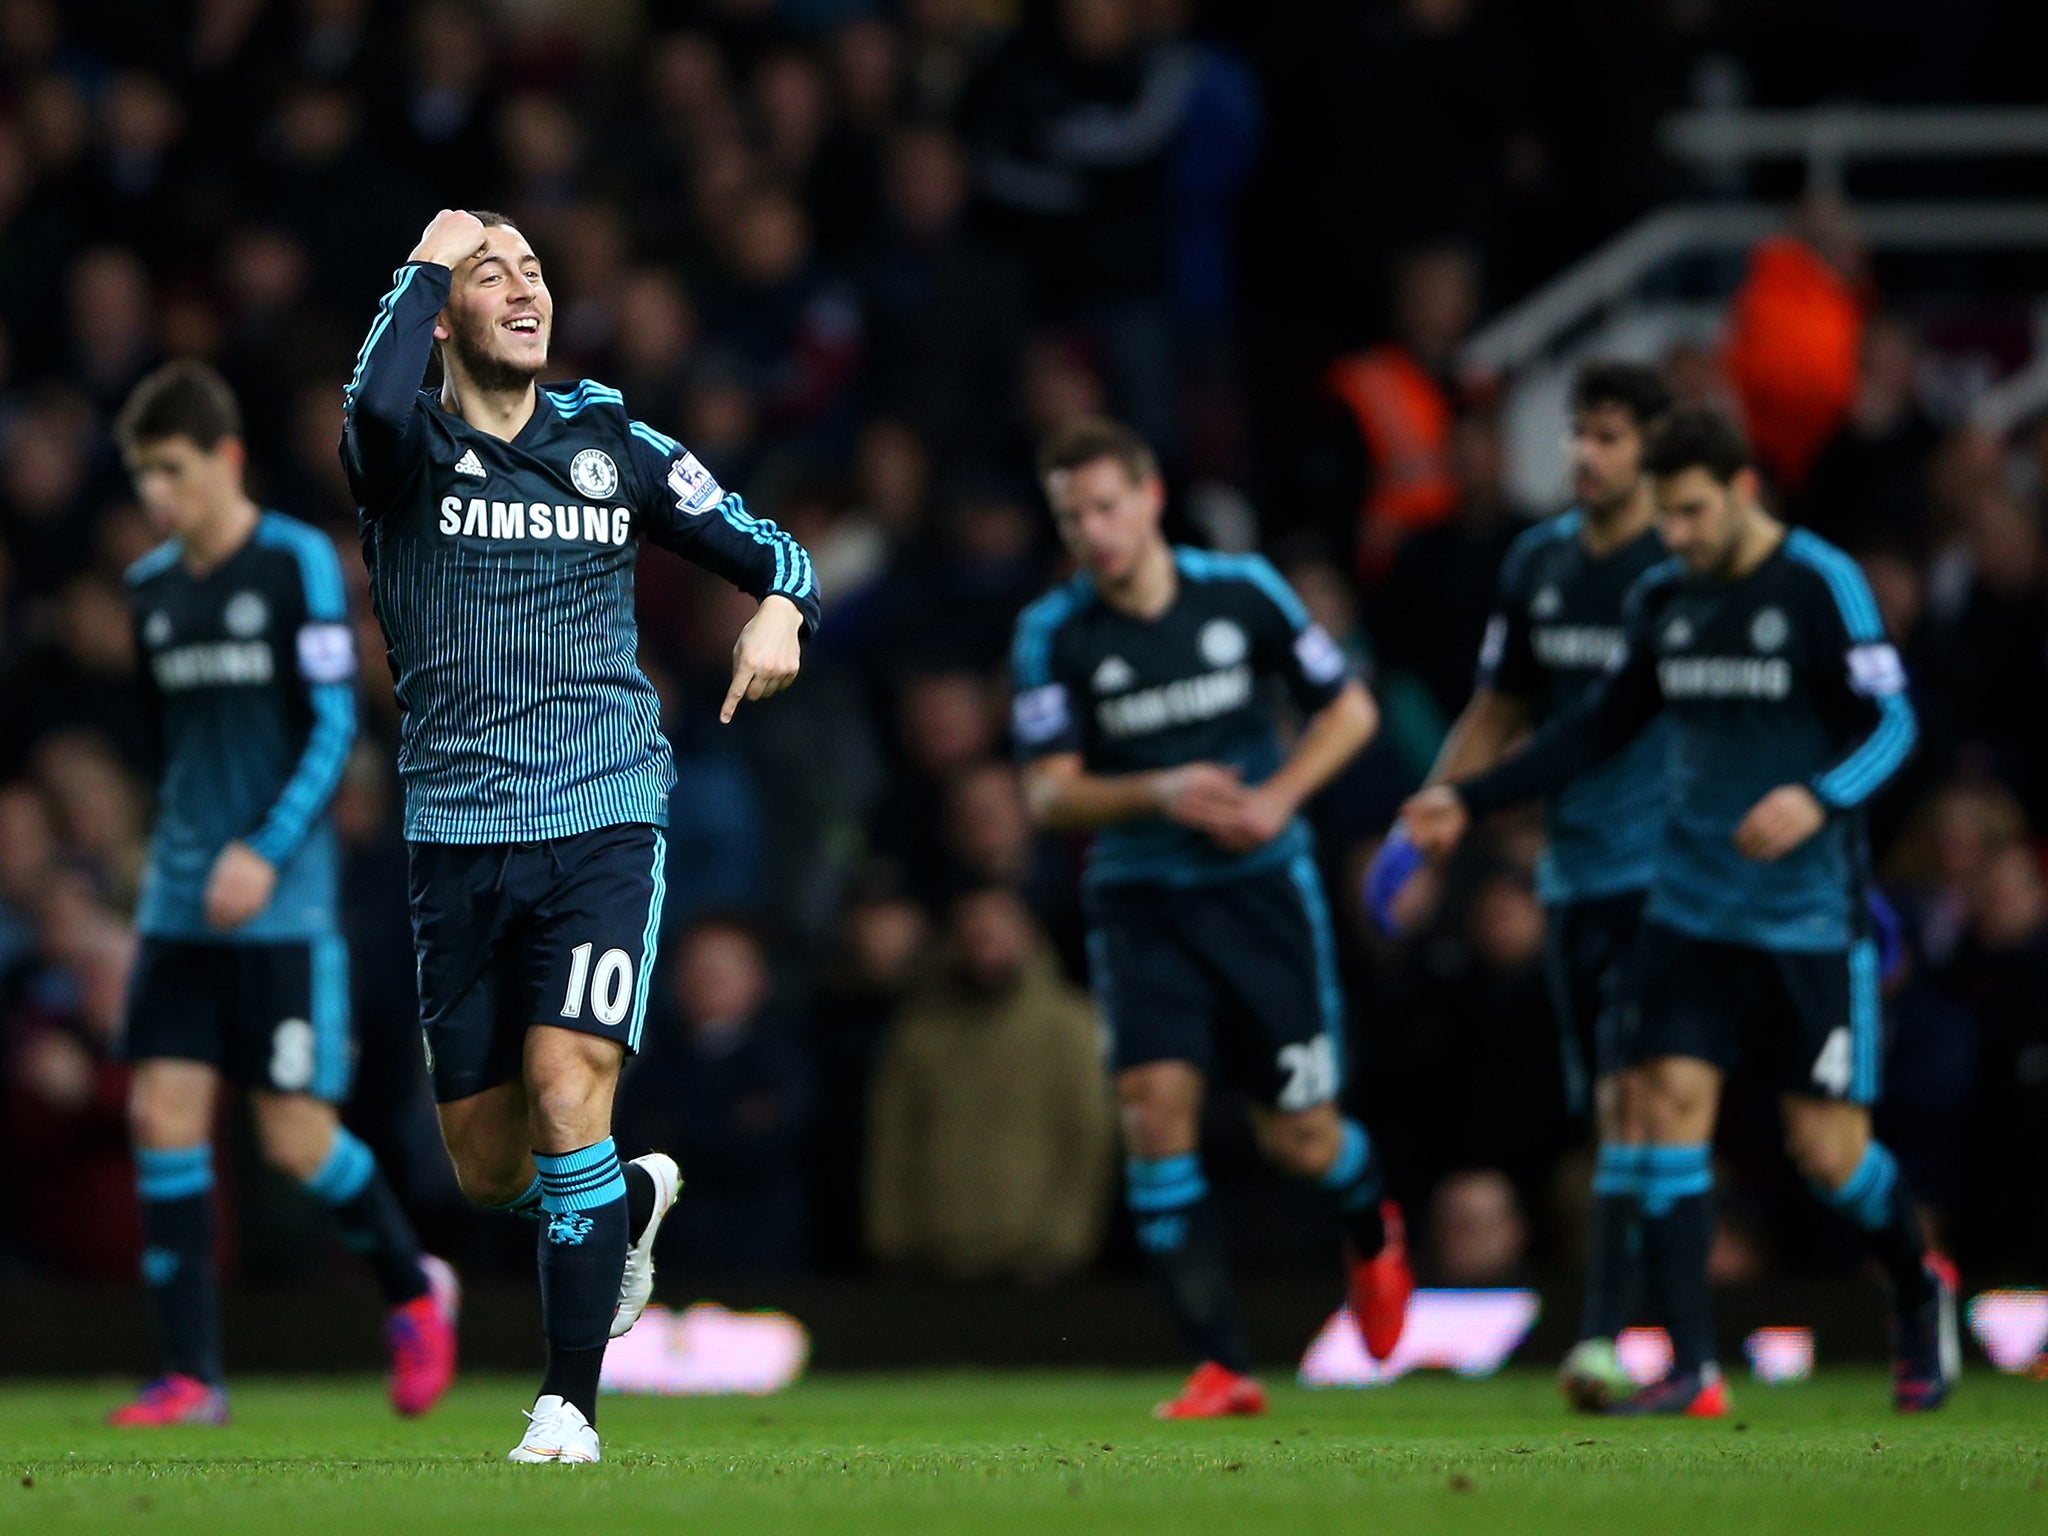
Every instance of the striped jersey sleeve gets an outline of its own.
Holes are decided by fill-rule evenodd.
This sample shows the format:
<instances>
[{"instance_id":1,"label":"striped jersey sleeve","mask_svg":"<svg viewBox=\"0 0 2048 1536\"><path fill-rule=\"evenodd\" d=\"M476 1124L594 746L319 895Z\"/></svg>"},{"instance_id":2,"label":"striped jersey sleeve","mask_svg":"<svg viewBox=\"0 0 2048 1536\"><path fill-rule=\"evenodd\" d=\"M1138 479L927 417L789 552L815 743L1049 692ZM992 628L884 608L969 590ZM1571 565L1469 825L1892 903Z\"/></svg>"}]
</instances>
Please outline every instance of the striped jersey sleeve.
<instances>
[{"instance_id":1,"label":"striped jersey sleeve","mask_svg":"<svg viewBox=\"0 0 2048 1536\"><path fill-rule=\"evenodd\" d=\"M453 275L450 269L433 262L409 262L394 274L393 285L380 301L345 390L342 459L360 504L367 510L381 503L376 493L398 485L417 462L424 446L417 418L420 392L432 351L434 325L449 296Z\"/></svg>"},{"instance_id":2,"label":"striped jersey sleeve","mask_svg":"<svg viewBox=\"0 0 2048 1536\"><path fill-rule=\"evenodd\" d=\"M803 615L806 634L815 633L820 621L820 593L810 555L796 539L768 519L752 516L739 494L726 490L694 454L659 429L628 417L629 449L641 494L639 512L641 527L647 538L721 576L758 599L778 594L795 604Z\"/></svg>"},{"instance_id":3,"label":"striped jersey sleeve","mask_svg":"<svg viewBox=\"0 0 2048 1536\"><path fill-rule=\"evenodd\" d=\"M312 720L306 743L284 787L246 841L273 866L282 866L294 854L326 810L339 783L356 732L355 654L340 566L331 542L314 528L266 512L255 533L259 543L285 549L294 557L304 592L304 618L293 640L297 677L305 692Z\"/></svg>"},{"instance_id":4,"label":"striped jersey sleeve","mask_svg":"<svg viewBox=\"0 0 2048 1536\"><path fill-rule=\"evenodd\" d=\"M1817 680L1817 699L1828 712L1848 722L1847 740L1833 759L1811 779L1809 787L1823 804L1839 811L1862 805L1896 774L1911 754L1917 738L1917 717L1907 694L1907 678L1902 659L1886 635L1875 599L1859 567L1850 556L1801 529L1787 536L1786 554L1815 572L1828 595L1817 618L1822 627L1820 666L1839 667Z\"/></svg>"}]
</instances>

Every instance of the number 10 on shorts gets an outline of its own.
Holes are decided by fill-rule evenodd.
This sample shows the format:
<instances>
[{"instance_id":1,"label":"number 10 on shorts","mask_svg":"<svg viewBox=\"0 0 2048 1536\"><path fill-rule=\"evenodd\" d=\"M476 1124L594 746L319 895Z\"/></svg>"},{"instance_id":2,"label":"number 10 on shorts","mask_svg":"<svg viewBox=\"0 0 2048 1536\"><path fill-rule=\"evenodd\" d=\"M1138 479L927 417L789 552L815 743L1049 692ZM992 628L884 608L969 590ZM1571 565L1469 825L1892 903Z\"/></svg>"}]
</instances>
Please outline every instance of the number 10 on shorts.
<instances>
[{"instance_id":1,"label":"number 10 on shorts","mask_svg":"<svg viewBox=\"0 0 2048 1536\"><path fill-rule=\"evenodd\" d=\"M574 947L571 953L572 963L566 994L559 1016L571 1019L581 1018L587 996L592 1017L606 1026L615 1026L625 1019L633 997L633 963L627 952L617 947L606 950L593 967L591 960L594 944L586 942Z\"/></svg>"}]
</instances>

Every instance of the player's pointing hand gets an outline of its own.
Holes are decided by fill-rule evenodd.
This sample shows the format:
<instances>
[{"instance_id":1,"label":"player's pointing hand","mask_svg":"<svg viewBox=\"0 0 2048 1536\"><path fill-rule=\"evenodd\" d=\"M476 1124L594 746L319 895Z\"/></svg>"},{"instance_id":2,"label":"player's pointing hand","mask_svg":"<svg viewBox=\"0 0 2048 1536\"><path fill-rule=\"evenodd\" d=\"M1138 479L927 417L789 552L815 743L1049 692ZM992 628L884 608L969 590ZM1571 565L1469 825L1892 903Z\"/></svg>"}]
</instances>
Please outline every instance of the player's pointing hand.
<instances>
[{"instance_id":1,"label":"player's pointing hand","mask_svg":"<svg viewBox=\"0 0 2048 1536\"><path fill-rule=\"evenodd\" d=\"M441 209L429 224L408 259L417 262L431 262L453 269L480 249L488 239L485 228L473 213L457 209Z\"/></svg>"},{"instance_id":2,"label":"player's pointing hand","mask_svg":"<svg viewBox=\"0 0 2048 1536\"><path fill-rule=\"evenodd\" d=\"M793 602L772 593L742 630L734 647L732 682L720 711L721 723L730 723L740 701L764 699L787 688L795 679L800 668L803 615Z\"/></svg>"}]
</instances>

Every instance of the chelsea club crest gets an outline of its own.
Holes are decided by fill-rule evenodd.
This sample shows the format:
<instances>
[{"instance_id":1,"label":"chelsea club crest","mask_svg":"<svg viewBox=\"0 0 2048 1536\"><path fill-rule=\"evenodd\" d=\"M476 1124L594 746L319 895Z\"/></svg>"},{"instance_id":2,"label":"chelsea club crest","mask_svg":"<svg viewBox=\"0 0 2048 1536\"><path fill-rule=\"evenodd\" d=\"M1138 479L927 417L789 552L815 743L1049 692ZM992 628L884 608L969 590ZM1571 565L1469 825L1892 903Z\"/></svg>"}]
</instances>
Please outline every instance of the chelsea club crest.
<instances>
[{"instance_id":1,"label":"chelsea club crest","mask_svg":"<svg viewBox=\"0 0 2048 1536\"><path fill-rule=\"evenodd\" d=\"M614 497L619 485L619 474L614 460L604 451L597 449L585 449L576 455L570 467L570 479L575 489L582 495L598 502Z\"/></svg>"}]
</instances>

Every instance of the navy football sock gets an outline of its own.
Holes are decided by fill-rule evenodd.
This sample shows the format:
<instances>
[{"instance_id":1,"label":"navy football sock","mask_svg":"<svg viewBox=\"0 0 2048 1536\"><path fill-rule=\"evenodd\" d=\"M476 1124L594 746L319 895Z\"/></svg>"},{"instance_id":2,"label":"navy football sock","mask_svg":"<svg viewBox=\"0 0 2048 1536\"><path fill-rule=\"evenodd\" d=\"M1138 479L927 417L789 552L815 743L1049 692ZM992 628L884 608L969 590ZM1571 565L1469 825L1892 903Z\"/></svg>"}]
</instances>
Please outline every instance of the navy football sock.
<instances>
[{"instance_id":1,"label":"navy football sock","mask_svg":"<svg viewBox=\"0 0 2048 1536\"><path fill-rule=\"evenodd\" d=\"M1127 1199L1134 1218L1138 1240L1163 1291L1170 1312L1190 1350L1201 1360L1214 1361L1240 1374L1250 1371L1249 1348L1229 1277L1222 1226L1197 1156L1189 1154L1161 1159L1130 1158L1126 1163Z\"/></svg>"},{"instance_id":2,"label":"navy football sock","mask_svg":"<svg viewBox=\"0 0 2048 1536\"><path fill-rule=\"evenodd\" d=\"M137 1149L136 1163L145 1247L141 1266L155 1316L165 1371L190 1376L217 1386L222 1380L217 1284L214 1264L213 1171L209 1145L175 1150Z\"/></svg>"},{"instance_id":3,"label":"navy football sock","mask_svg":"<svg viewBox=\"0 0 2048 1536\"><path fill-rule=\"evenodd\" d=\"M564 1155L534 1154L542 1188L543 1219L539 1239L539 1264L544 1330L549 1360L540 1395L557 1394L580 1409L588 1421L595 1425L598 1382L628 1250L627 1189L611 1138Z\"/></svg>"},{"instance_id":4,"label":"navy football sock","mask_svg":"<svg viewBox=\"0 0 2048 1536\"><path fill-rule=\"evenodd\" d=\"M423 1295L429 1287L420 1262L420 1247L412 1228L369 1148L344 1127L336 1127L328 1158L306 1183L307 1190L331 1209L347 1245L365 1256L377 1274L387 1305L397 1306Z\"/></svg>"},{"instance_id":5,"label":"navy football sock","mask_svg":"<svg viewBox=\"0 0 2048 1536\"><path fill-rule=\"evenodd\" d=\"M1890 1278L1900 1305L1908 1309L1926 1302L1934 1286L1925 1269L1926 1245L1918 1215L1905 1180L1893 1154L1883 1144L1872 1139L1851 1178L1835 1191L1814 1186L1821 1199L1849 1216L1864 1232L1870 1249Z\"/></svg>"},{"instance_id":6,"label":"navy football sock","mask_svg":"<svg viewBox=\"0 0 2048 1536\"><path fill-rule=\"evenodd\" d=\"M1642 1151L1640 1190L1642 1246L1646 1285L1671 1338L1675 1374L1698 1374L1715 1359L1712 1301L1707 1272L1714 1217L1710 1149L1705 1144L1649 1146Z\"/></svg>"},{"instance_id":7,"label":"navy football sock","mask_svg":"<svg viewBox=\"0 0 2048 1536\"><path fill-rule=\"evenodd\" d=\"M1598 1150L1589 1220L1586 1288L1580 1339L1612 1339L1628 1326L1635 1308L1641 1246L1639 1189L1646 1148L1620 1143L1603 1143Z\"/></svg>"},{"instance_id":8,"label":"navy football sock","mask_svg":"<svg viewBox=\"0 0 2048 1536\"><path fill-rule=\"evenodd\" d=\"M1379 1208L1383 1189L1381 1170L1370 1137L1358 1122L1347 1117L1342 1121L1340 1146L1336 1157L1317 1182L1332 1193L1351 1247L1360 1259L1371 1259L1385 1246L1386 1234Z\"/></svg>"}]
</instances>

